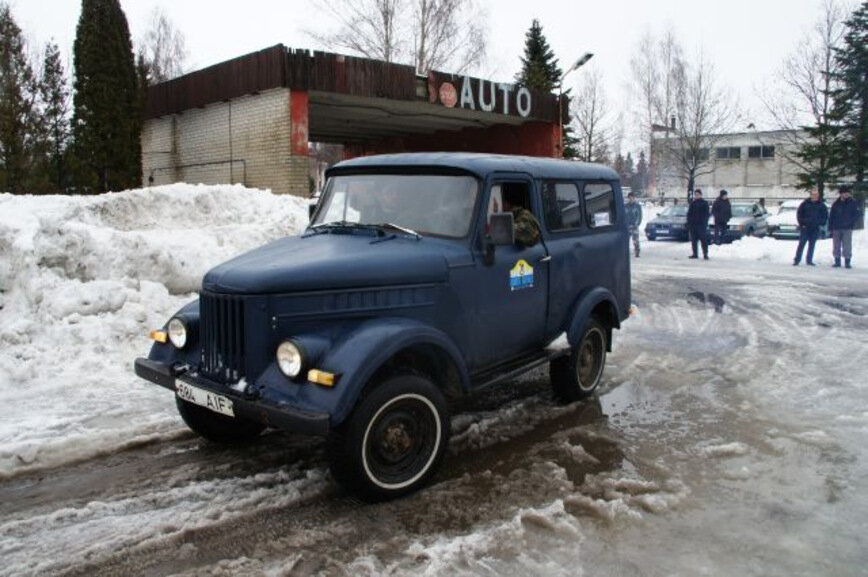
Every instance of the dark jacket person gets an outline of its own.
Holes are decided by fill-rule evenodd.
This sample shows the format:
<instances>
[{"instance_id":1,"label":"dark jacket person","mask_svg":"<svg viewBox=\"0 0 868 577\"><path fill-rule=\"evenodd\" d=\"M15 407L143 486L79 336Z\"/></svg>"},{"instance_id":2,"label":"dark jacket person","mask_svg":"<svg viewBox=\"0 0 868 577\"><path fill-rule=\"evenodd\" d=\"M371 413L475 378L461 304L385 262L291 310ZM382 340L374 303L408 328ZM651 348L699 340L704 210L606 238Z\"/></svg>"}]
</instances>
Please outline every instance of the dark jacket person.
<instances>
[{"instance_id":1,"label":"dark jacket person","mask_svg":"<svg viewBox=\"0 0 868 577\"><path fill-rule=\"evenodd\" d=\"M687 215L687 226L691 242L692 254L690 258L698 258L697 247L697 243L701 243L703 255L704 259L708 260L708 245L707 230L710 211L708 202L703 199L701 190L698 189L694 191L694 197L688 208Z\"/></svg>"},{"instance_id":2,"label":"dark jacket person","mask_svg":"<svg viewBox=\"0 0 868 577\"><path fill-rule=\"evenodd\" d=\"M852 234L862 216L857 202L851 197L849 187L842 186L839 190L839 197L832 205L829 217L829 228L832 236L833 248L834 267L841 267L841 258L843 255L846 268L852 268L851 262L852 254Z\"/></svg>"},{"instance_id":3,"label":"dark jacket person","mask_svg":"<svg viewBox=\"0 0 868 577\"><path fill-rule=\"evenodd\" d=\"M732 216L731 204L728 198L728 192L725 190L721 190L718 197L714 202L711 210L714 221L714 243L720 245L727 229L727 225Z\"/></svg>"},{"instance_id":4,"label":"dark jacket person","mask_svg":"<svg viewBox=\"0 0 868 577\"><path fill-rule=\"evenodd\" d=\"M820 227L826 223L828 216L828 209L816 189L811 191L810 197L801 203L797 211L797 219L800 231L799 242L793 265L800 265L805 244L809 245L806 257L806 264L813 266L813 257L815 245L819 235Z\"/></svg>"}]
</instances>

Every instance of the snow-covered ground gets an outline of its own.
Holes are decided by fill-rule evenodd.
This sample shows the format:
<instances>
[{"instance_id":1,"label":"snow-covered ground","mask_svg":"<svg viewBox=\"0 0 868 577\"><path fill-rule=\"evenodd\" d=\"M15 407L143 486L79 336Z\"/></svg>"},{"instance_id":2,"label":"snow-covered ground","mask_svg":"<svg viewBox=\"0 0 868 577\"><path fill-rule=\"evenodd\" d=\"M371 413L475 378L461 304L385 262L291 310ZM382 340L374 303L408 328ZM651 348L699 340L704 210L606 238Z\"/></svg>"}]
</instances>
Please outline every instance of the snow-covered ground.
<instances>
[{"instance_id":1,"label":"snow-covered ground","mask_svg":"<svg viewBox=\"0 0 868 577\"><path fill-rule=\"evenodd\" d=\"M687 261L687 243L643 241L642 257L633 264L634 300L640 311L617 332L599 399L563 408L552 402L544 370L487 393L455 418L447 464L434 485L404 500L366 507L346 499L327 475L322 441L271 434L252 447L216 449L190 435L175 412L171 395L133 376L131 363L150 348L146 334L192 298L202 274L211 266L270 239L299 231L307 221L305 201L241 188L178 185L95 197L0 197L0 485L0 575L72 574L529 574L730 575L859 574L868 564L868 543L861 528L868 513L868 375L868 239L864 230L855 233L855 270L832 270L829 240L818 243L816 268L791 267L795 242L751 238L711 250L712 261Z\"/></svg>"},{"instance_id":2,"label":"snow-covered ground","mask_svg":"<svg viewBox=\"0 0 868 577\"><path fill-rule=\"evenodd\" d=\"M205 271L230 257L279 236L298 232L307 222L306 200L238 187L175 185L92 197L0 195L0 405L5 409L0 424L0 479L20 472L58 465L162 437L173 437L184 431L173 410L171 398L132 375L132 360L149 349L148 330L162 325L167 317L192 298Z\"/></svg>"}]
</instances>

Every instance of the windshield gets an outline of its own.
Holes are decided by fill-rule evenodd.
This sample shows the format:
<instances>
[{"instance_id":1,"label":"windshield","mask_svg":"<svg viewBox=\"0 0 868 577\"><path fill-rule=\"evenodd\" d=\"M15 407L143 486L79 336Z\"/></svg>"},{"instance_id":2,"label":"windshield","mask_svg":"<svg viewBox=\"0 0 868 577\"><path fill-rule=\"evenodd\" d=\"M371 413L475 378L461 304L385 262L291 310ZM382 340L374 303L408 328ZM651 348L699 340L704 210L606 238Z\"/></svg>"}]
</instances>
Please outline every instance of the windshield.
<instances>
[{"instance_id":1,"label":"windshield","mask_svg":"<svg viewBox=\"0 0 868 577\"><path fill-rule=\"evenodd\" d=\"M734 217L740 217L753 216L753 205L732 205L732 213Z\"/></svg>"},{"instance_id":2,"label":"windshield","mask_svg":"<svg viewBox=\"0 0 868 577\"><path fill-rule=\"evenodd\" d=\"M790 212L794 212L798 209L797 208L796 206L791 206L787 205L785 206L781 206L779 209L778 214L788 213Z\"/></svg>"},{"instance_id":3,"label":"windshield","mask_svg":"<svg viewBox=\"0 0 868 577\"><path fill-rule=\"evenodd\" d=\"M663 210L661 214L664 216L685 216L687 212L687 206L670 206Z\"/></svg>"},{"instance_id":4,"label":"windshield","mask_svg":"<svg viewBox=\"0 0 868 577\"><path fill-rule=\"evenodd\" d=\"M472 176L429 175L367 174L335 176L329 179L322 202L312 225L341 222L376 225L389 223L425 234L455 238L463 237L468 234L479 188L478 181Z\"/></svg>"}]
</instances>

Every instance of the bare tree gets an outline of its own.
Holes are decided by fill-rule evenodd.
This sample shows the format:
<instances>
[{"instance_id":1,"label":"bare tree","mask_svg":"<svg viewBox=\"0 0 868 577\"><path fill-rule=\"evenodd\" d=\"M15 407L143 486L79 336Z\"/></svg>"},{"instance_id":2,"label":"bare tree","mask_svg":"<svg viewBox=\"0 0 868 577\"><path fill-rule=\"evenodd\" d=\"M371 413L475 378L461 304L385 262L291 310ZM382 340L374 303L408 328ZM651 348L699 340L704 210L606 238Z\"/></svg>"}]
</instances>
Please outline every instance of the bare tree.
<instances>
[{"instance_id":1,"label":"bare tree","mask_svg":"<svg viewBox=\"0 0 868 577\"><path fill-rule=\"evenodd\" d=\"M163 9L159 7L155 7L152 12L149 27L141 42L139 51L148 68L151 83L163 82L182 75L186 64L187 52L185 45L185 38L182 32L176 29Z\"/></svg>"},{"instance_id":2,"label":"bare tree","mask_svg":"<svg viewBox=\"0 0 868 577\"><path fill-rule=\"evenodd\" d=\"M573 121L575 122L578 154L577 159L588 162L599 162L608 164L610 152L611 130L608 114L608 106L602 80L602 74L598 68L592 66L589 70L585 70L575 98Z\"/></svg>"},{"instance_id":3,"label":"bare tree","mask_svg":"<svg viewBox=\"0 0 868 577\"><path fill-rule=\"evenodd\" d=\"M817 187L822 195L826 183L833 178L831 162L832 151L831 147L835 138L835 132L828 129L833 105L832 93L839 68L835 58L835 49L841 45L845 30L844 22L848 12L840 3L833 0L826 0L822 7L822 12L809 33L802 38L792 53L784 59L778 72L770 86L766 86L760 96L775 126L782 131L781 135L787 145L780 150L783 156L798 167L800 184L806 188Z\"/></svg>"},{"instance_id":4,"label":"bare tree","mask_svg":"<svg viewBox=\"0 0 868 577\"><path fill-rule=\"evenodd\" d=\"M309 30L305 33L319 43L331 49L347 51L370 58L391 62L398 61L404 49L399 39L398 16L404 7L406 0L317 0L316 5L331 19L337 24L337 29L327 33L321 33Z\"/></svg>"},{"instance_id":5,"label":"bare tree","mask_svg":"<svg viewBox=\"0 0 868 577\"><path fill-rule=\"evenodd\" d=\"M487 43L483 13L472 0L316 0L318 7L335 22L336 28L329 33L305 32L315 41L332 50L344 51L387 62L412 63L420 74L436 68L447 68L459 73L471 70L481 65L485 57Z\"/></svg>"},{"instance_id":6,"label":"bare tree","mask_svg":"<svg viewBox=\"0 0 868 577\"><path fill-rule=\"evenodd\" d=\"M414 37L416 41L414 47L416 70L423 74L430 70L451 67L452 72L461 73L475 68L482 64L486 53L486 33L483 24L484 18L470 0L414 0Z\"/></svg>"},{"instance_id":7,"label":"bare tree","mask_svg":"<svg viewBox=\"0 0 868 577\"><path fill-rule=\"evenodd\" d=\"M658 158L679 178L686 180L688 193L692 195L697 177L713 172L711 153L736 123L739 117L734 104L728 97L726 92L717 83L713 66L700 54L695 65L685 64L673 78L673 102L672 111L675 122L672 128L673 139L658 139L654 144L659 150Z\"/></svg>"},{"instance_id":8,"label":"bare tree","mask_svg":"<svg viewBox=\"0 0 868 577\"><path fill-rule=\"evenodd\" d=\"M634 57L630 60L634 84L640 96L633 101L637 102L640 135L649 151L649 170L651 181L651 188L654 188L659 171L659 164L654 148L655 133L662 132L668 137L673 112L678 79L683 77L684 61L681 48L672 29L667 29L661 38L657 39L650 32L646 32L637 42Z\"/></svg>"}]
</instances>

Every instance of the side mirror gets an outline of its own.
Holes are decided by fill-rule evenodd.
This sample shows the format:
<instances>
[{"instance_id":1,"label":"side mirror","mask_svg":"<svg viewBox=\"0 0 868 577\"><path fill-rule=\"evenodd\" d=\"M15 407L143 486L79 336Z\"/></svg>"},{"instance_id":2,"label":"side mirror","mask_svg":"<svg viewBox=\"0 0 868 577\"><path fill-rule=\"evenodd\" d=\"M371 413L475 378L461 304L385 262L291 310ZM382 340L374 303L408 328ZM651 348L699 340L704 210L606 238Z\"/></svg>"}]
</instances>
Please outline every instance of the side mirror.
<instances>
[{"instance_id":1,"label":"side mirror","mask_svg":"<svg viewBox=\"0 0 868 577\"><path fill-rule=\"evenodd\" d=\"M492 213L490 220L489 235L494 246L509 246L515 244L514 218L512 212Z\"/></svg>"}]
</instances>

